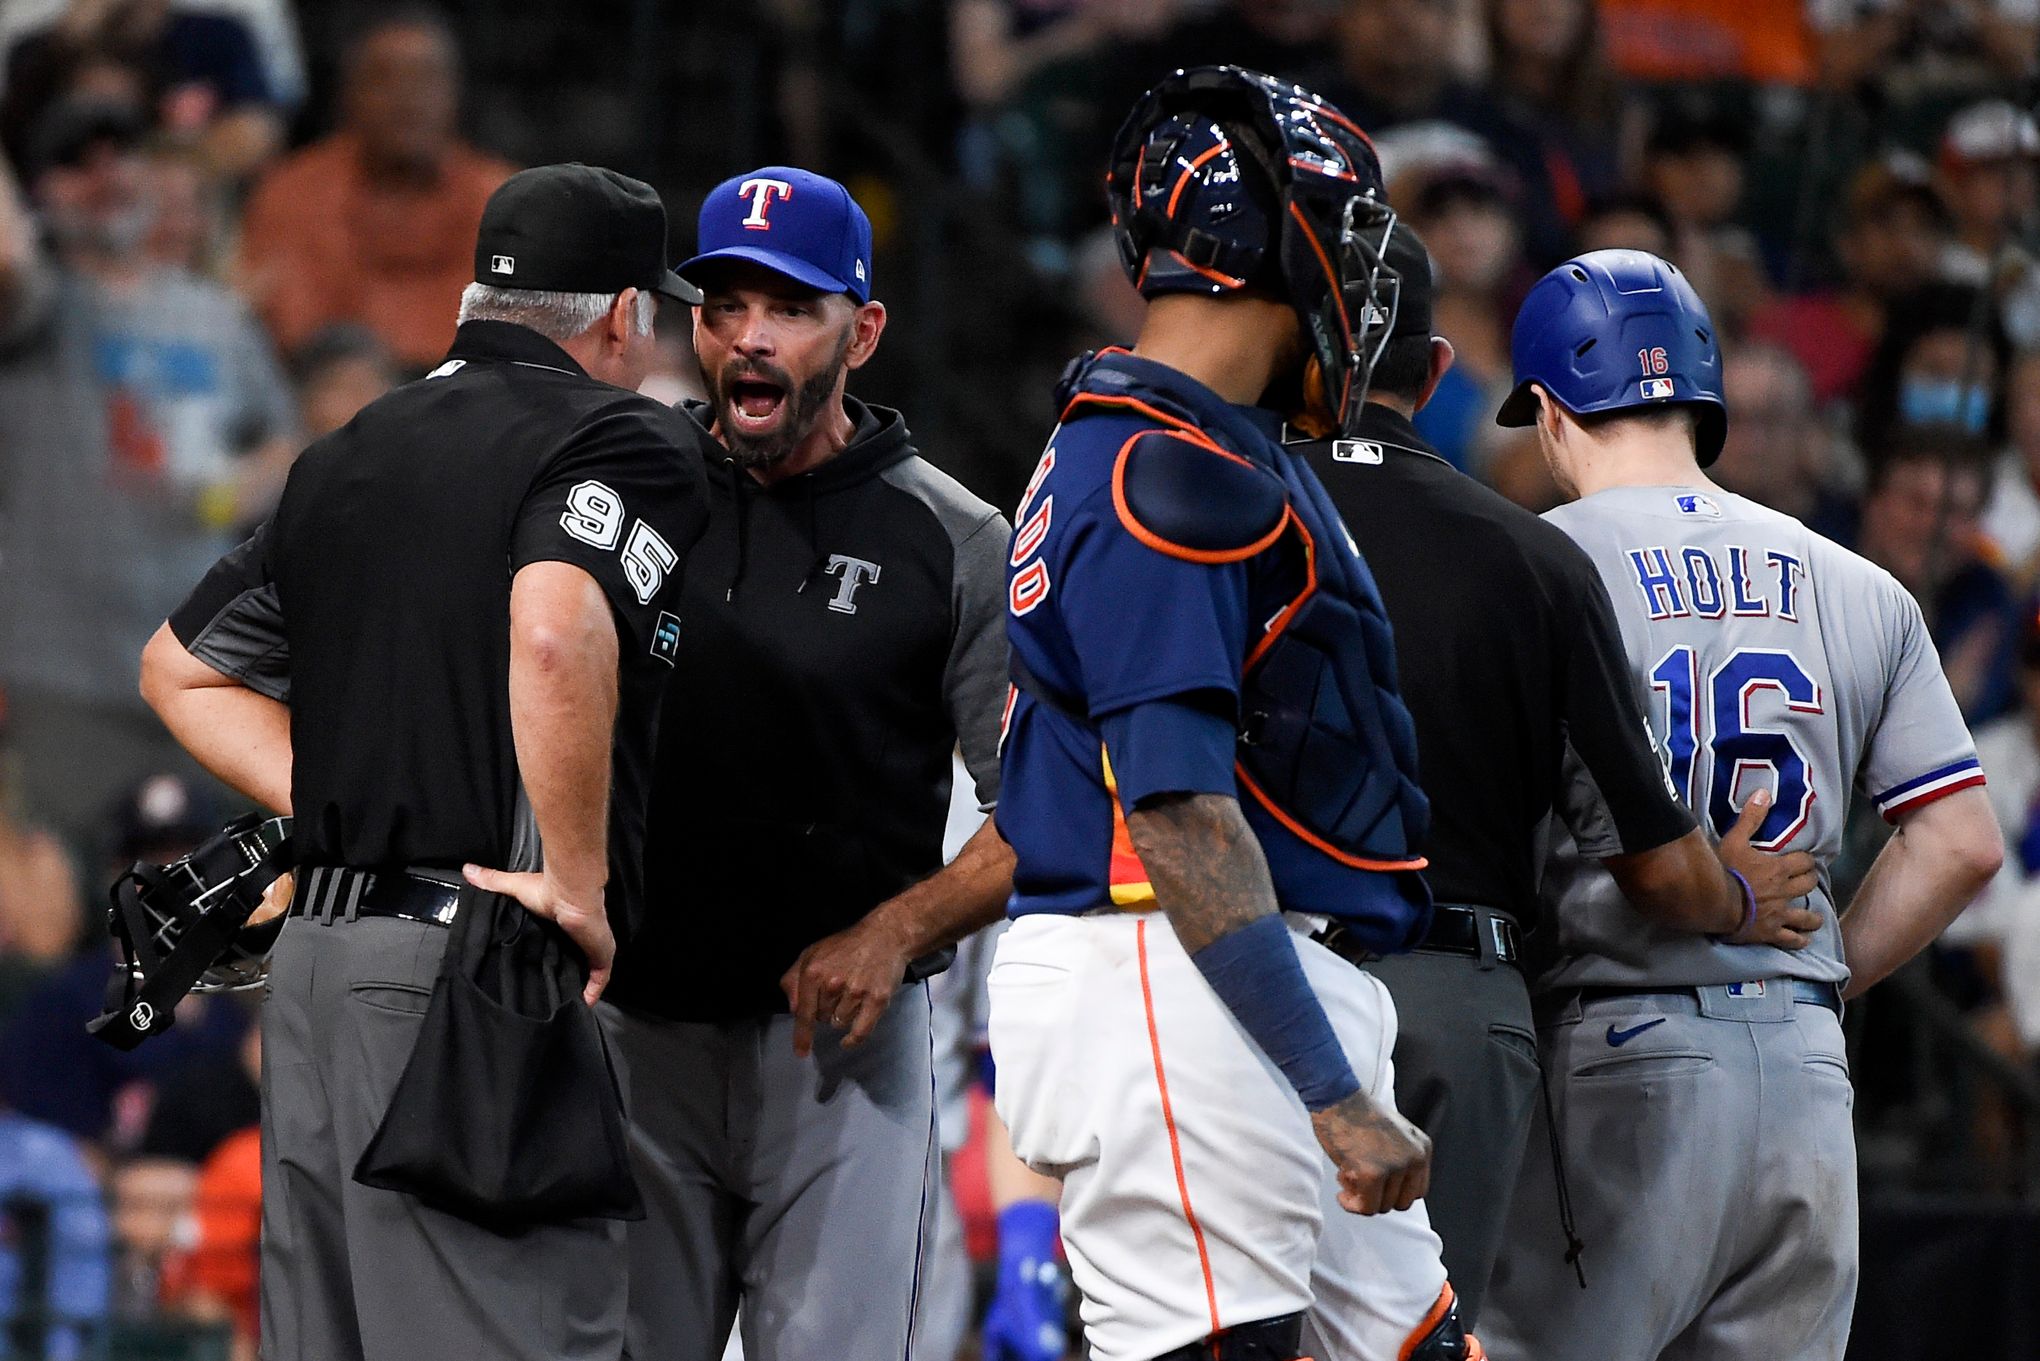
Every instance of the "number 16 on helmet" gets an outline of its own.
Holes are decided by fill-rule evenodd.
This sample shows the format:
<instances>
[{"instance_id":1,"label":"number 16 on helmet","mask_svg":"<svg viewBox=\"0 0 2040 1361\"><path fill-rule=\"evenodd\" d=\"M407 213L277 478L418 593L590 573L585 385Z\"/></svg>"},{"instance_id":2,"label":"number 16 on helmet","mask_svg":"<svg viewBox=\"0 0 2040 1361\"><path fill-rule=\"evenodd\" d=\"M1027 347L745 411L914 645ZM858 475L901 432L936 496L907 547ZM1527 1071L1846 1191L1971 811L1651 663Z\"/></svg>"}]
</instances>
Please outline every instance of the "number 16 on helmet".
<instances>
[{"instance_id":1,"label":"number 16 on helmet","mask_svg":"<svg viewBox=\"0 0 2040 1361\"><path fill-rule=\"evenodd\" d=\"M1575 257L1548 272L1528 293L1514 323L1511 344L1515 386L1495 416L1499 426L1531 426L1538 408L1530 385L1538 385L1569 412L1582 416L1669 405L1690 405L1696 411L1696 453L1703 468L1717 459L1725 439L1727 415L1722 389L1722 366L1713 323L1704 305L1677 266L1644 251L1601 250Z\"/></svg>"}]
</instances>

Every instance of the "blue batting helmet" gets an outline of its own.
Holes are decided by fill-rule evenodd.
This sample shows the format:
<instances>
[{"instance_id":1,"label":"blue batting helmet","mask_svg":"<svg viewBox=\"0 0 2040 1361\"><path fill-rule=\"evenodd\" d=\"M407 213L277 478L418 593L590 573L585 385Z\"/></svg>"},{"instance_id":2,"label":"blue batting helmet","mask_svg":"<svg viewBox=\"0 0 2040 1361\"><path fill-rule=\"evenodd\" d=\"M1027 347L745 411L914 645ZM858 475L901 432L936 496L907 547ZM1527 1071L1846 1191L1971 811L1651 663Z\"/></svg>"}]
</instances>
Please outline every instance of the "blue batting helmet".
<instances>
[{"instance_id":1,"label":"blue batting helmet","mask_svg":"<svg viewBox=\"0 0 2040 1361\"><path fill-rule=\"evenodd\" d=\"M1500 426L1526 426L1534 423L1537 408L1530 384L1540 385L1566 410L1581 415L1674 404L1691 404L1698 413L1696 452L1701 466L1711 465L1722 449L1727 425L1720 354L1711 317L1684 275L1666 260L1637 250L1600 250L1573 258L1548 272L1526 296L1514 325L1511 344L1515 386L1495 417Z\"/></svg>"}]
</instances>

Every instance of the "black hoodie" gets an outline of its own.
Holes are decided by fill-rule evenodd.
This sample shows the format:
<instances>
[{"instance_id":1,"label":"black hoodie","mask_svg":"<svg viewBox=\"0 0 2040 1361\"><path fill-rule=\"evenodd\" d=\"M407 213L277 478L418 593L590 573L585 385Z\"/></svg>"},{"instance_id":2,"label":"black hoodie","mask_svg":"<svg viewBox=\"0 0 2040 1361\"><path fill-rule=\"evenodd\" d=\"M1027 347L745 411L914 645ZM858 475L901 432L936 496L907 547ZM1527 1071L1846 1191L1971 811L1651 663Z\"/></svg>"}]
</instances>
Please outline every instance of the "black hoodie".
<instances>
[{"instance_id":1,"label":"black hoodie","mask_svg":"<svg viewBox=\"0 0 2040 1361\"><path fill-rule=\"evenodd\" d=\"M786 1010L778 979L801 951L940 866L953 750L959 743L983 806L996 799L998 729L1007 686L1003 565L1010 531L1003 516L917 455L899 412L847 402L856 430L848 447L814 470L762 487L705 433L701 443L709 458L709 528L689 559L681 605L681 642L663 715L647 825L643 925L623 951L609 996L626 1006L674 1019L714 1022ZM686 413L706 426L709 408L690 402Z\"/></svg>"}]
</instances>

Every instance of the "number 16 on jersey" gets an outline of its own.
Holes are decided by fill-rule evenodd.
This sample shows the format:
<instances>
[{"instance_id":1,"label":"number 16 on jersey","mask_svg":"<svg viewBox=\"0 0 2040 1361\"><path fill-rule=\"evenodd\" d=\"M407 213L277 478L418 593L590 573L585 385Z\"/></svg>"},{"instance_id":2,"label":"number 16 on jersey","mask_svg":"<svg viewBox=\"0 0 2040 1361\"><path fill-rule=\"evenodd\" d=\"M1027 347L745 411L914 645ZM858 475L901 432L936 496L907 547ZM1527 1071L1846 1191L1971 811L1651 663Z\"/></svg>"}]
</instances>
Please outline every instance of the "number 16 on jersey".
<instances>
[{"instance_id":1,"label":"number 16 on jersey","mask_svg":"<svg viewBox=\"0 0 2040 1361\"><path fill-rule=\"evenodd\" d=\"M1779 849L1807 825L1816 796L1805 754L1789 730L1789 715L1824 713L1820 687L1789 650L1739 649L1717 666L1702 685L1696 649L1682 644L1667 651L1650 673L1651 690L1666 696L1668 721L1662 746L1675 792L1691 809L1700 810L1699 795L1706 798L1706 818L1720 836L1736 821L1737 806L1767 782L1773 789L1775 803L1751 843L1762 849ZM1751 718L1751 699L1765 691L1778 692L1789 714L1787 727L1758 726Z\"/></svg>"}]
</instances>

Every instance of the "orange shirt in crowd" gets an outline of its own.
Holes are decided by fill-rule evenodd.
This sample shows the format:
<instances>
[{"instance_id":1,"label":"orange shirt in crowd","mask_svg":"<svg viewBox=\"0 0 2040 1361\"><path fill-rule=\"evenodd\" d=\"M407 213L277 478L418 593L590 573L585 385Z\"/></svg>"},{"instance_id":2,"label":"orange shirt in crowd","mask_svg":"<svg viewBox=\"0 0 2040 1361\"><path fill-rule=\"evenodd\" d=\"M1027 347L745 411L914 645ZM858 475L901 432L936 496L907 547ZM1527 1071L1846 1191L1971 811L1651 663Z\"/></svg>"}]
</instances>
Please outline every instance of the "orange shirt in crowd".
<instances>
[{"instance_id":1,"label":"orange shirt in crowd","mask_svg":"<svg viewBox=\"0 0 2040 1361\"><path fill-rule=\"evenodd\" d=\"M201 1171L195 1194L196 1235L191 1248L164 1264L161 1301L171 1309L207 1315L223 1306L239 1335L250 1339L257 1335L262 1172L259 1129L251 1126L228 1137L208 1158Z\"/></svg>"},{"instance_id":2,"label":"orange shirt in crowd","mask_svg":"<svg viewBox=\"0 0 2040 1361\"><path fill-rule=\"evenodd\" d=\"M376 185L362 171L356 138L342 131L281 161L261 182L249 201L243 225L242 270L244 285L280 347L287 352L325 325L341 321L363 324L381 336L404 365L421 370L438 362L452 342L460 292L472 280L474 243L484 203L514 167L459 144L448 152L437 183L428 187Z\"/></svg>"},{"instance_id":3,"label":"orange shirt in crowd","mask_svg":"<svg viewBox=\"0 0 2040 1361\"><path fill-rule=\"evenodd\" d=\"M1761 83L1811 85L1817 73L1817 39L1807 18L1805 0L1600 0L1600 17L1609 59L1621 76L1634 81L1661 82L1738 79Z\"/></svg>"}]
</instances>

